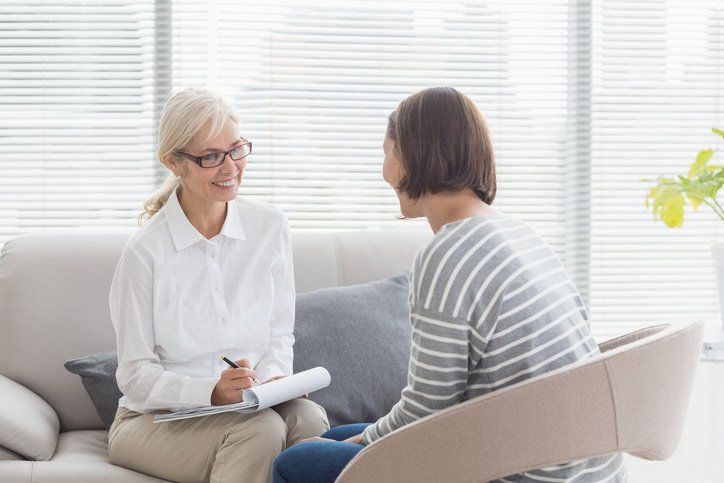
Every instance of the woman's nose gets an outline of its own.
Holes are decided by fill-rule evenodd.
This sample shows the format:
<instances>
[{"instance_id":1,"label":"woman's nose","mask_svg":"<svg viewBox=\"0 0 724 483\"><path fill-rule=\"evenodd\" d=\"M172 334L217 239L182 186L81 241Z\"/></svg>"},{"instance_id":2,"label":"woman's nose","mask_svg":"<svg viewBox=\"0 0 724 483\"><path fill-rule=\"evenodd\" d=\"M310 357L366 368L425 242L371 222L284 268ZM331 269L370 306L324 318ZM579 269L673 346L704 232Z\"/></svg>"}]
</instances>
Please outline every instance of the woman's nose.
<instances>
[{"instance_id":1,"label":"woman's nose","mask_svg":"<svg viewBox=\"0 0 724 483\"><path fill-rule=\"evenodd\" d=\"M222 171L224 172L235 173L238 165L239 161L234 161L229 153L226 153L224 160L221 165Z\"/></svg>"}]
</instances>

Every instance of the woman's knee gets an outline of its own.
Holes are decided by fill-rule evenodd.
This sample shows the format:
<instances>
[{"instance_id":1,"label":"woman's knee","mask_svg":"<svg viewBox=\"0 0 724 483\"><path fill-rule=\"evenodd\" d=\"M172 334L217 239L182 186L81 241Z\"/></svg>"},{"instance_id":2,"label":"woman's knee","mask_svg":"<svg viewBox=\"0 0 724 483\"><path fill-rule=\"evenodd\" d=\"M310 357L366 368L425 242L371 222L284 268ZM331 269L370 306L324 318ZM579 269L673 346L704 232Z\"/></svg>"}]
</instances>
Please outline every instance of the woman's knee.
<instances>
[{"instance_id":1,"label":"woman's knee","mask_svg":"<svg viewBox=\"0 0 724 483\"><path fill-rule=\"evenodd\" d=\"M251 418L244 422L231 428L229 437L233 440L244 441L249 440L250 445L254 446L258 450L277 454L284 450L286 444L287 432L287 428L283 419L275 412L269 409L265 409L257 413Z\"/></svg>"},{"instance_id":2,"label":"woman's knee","mask_svg":"<svg viewBox=\"0 0 724 483\"><path fill-rule=\"evenodd\" d=\"M353 436L361 434L371 423L355 423L353 424L349 424L338 426L327 431L321 437L337 440L335 441L342 441Z\"/></svg>"},{"instance_id":3,"label":"woman's knee","mask_svg":"<svg viewBox=\"0 0 724 483\"><path fill-rule=\"evenodd\" d=\"M329 429L329 424L326 410L320 405L308 399L297 399L298 410L301 416L305 420L310 421L311 425L322 430L320 433Z\"/></svg>"},{"instance_id":4,"label":"woman's knee","mask_svg":"<svg viewBox=\"0 0 724 483\"><path fill-rule=\"evenodd\" d=\"M299 482L309 482L322 483L333 482L346 466L363 447L355 444L340 442L313 441L299 444L285 450L275 461L273 467L274 481L290 483Z\"/></svg>"},{"instance_id":5,"label":"woman's knee","mask_svg":"<svg viewBox=\"0 0 724 483\"><path fill-rule=\"evenodd\" d=\"M285 421L288 430L288 434L292 441L289 442L290 446L302 439L309 437L318 436L329 429L329 425L326 412L321 406L307 399L296 399L285 403L280 407L276 408Z\"/></svg>"},{"instance_id":6,"label":"woman's knee","mask_svg":"<svg viewBox=\"0 0 724 483\"><path fill-rule=\"evenodd\" d=\"M299 463L303 463L305 457L303 452L298 451L299 445L284 450L275 460L273 464L273 479L274 483L291 482L295 480L293 473L290 473L289 468L300 468Z\"/></svg>"},{"instance_id":7,"label":"woman's knee","mask_svg":"<svg viewBox=\"0 0 724 483\"><path fill-rule=\"evenodd\" d=\"M137 445L134 440L135 433L131 426L135 418L121 417L117 414L115 419L110 428L108 435L108 450L110 462L115 465L126 466L129 460L129 455L134 450Z\"/></svg>"}]
</instances>

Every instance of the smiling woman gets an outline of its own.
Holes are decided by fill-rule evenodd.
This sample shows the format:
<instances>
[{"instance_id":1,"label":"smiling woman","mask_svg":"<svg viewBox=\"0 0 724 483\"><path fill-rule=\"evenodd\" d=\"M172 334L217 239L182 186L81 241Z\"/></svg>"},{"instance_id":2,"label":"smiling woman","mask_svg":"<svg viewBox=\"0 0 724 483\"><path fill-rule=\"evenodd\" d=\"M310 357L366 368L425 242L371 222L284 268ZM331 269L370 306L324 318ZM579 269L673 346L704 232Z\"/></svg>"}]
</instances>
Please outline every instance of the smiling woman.
<instances>
[{"instance_id":1,"label":"smiling woman","mask_svg":"<svg viewBox=\"0 0 724 483\"><path fill-rule=\"evenodd\" d=\"M182 91L167 102L160 124L158 158L171 173L164 185L145 203L139 231L129 239L117 267L110 292L111 317L116 333L118 352L117 381L123 395L109 435L109 458L116 464L172 481L269 481L272 461L283 448L306 437L317 436L329 427L324 410L308 399L298 399L252 414L226 413L207 416L200 420L181 420L158 425L152 422L157 413L194 407L237 403L256 379L267 382L292 373L295 290L288 223L282 211L266 203L236 198L252 145L238 134L238 115L222 97L203 89L193 88ZM221 356L236 360L239 367L228 369Z\"/></svg>"},{"instance_id":2,"label":"smiling woman","mask_svg":"<svg viewBox=\"0 0 724 483\"><path fill-rule=\"evenodd\" d=\"M164 183L154 195L144 203L144 211L139 218L139 224L154 215L166 202L171 195L180 185L183 178L187 178L188 189L202 198L204 191L201 187L206 185L206 193L210 192L214 182L235 183L221 190L224 194L223 199L211 198L206 201L228 201L233 187L233 198L236 196L246 162L245 158L251 151L251 143L240 138L237 131L238 117L234 109L225 99L207 90L198 88L190 88L178 93L167 101L159 126L159 143L157 154L160 162L172 172ZM241 151L228 152L243 144L249 148ZM193 161L196 167L182 162L186 159ZM226 158L230 158L230 163L226 163Z\"/></svg>"},{"instance_id":3,"label":"smiling woman","mask_svg":"<svg viewBox=\"0 0 724 483\"><path fill-rule=\"evenodd\" d=\"M212 120L206 122L183 150L175 150L162 158L164 165L173 172L183 189L179 191L179 201L186 215L202 234L212 236L220 230L226 203L236 198L246 164L246 157L249 153L250 143L239 138L236 122L229 117L219 131Z\"/></svg>"}]
</instances>

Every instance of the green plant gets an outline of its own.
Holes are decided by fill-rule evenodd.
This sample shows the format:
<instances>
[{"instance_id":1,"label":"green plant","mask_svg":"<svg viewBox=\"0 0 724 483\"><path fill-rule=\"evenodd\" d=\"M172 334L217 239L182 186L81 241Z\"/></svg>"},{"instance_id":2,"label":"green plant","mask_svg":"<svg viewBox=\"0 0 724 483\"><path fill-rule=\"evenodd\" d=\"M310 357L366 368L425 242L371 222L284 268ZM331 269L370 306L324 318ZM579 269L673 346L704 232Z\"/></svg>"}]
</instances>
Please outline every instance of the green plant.
<instances>
[{"instance_id":1,"label":"green plant","mask_svg":"<svg viewBox=\"0 0 724 483\"><path fill-rule=\"evenodd\" d=\"M652 207L655 220L661 219L669 227L680 227L683 223L685 206L688 202L696 211L702 202L711 207L723 222L724 220L724 209L717 199L718 192L724 184L724 166L709 164L714 154L719 149L706 149L699 152L691 165L687 176L679 175L675 177L660 177L655 180L645 180L649 181L657 181L657 184L649 189L645 202L647 209ZM724 130L712 128L712 132L724 138Z\"/></svg>"}]
</instances>

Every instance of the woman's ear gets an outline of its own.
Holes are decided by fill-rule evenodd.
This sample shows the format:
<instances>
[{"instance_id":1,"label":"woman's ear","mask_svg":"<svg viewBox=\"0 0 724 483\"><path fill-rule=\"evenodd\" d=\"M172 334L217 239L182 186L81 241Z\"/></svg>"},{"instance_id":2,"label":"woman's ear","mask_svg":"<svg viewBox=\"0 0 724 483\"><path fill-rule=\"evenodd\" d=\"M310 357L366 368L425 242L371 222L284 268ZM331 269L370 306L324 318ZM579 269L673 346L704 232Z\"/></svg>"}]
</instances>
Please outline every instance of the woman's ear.
<instances>
[{"instance_id":1,"label":"woman's ear","mask_svg":"<svg viewBox=\"0 0 724 483\"><path fill-rule=\"evenodd\" d=\"M176 158L171 154L167 154L162 160L162 164L168 168L176 177L181 177L182 173L181 167Z\"/></svg>"}]
</instances>

